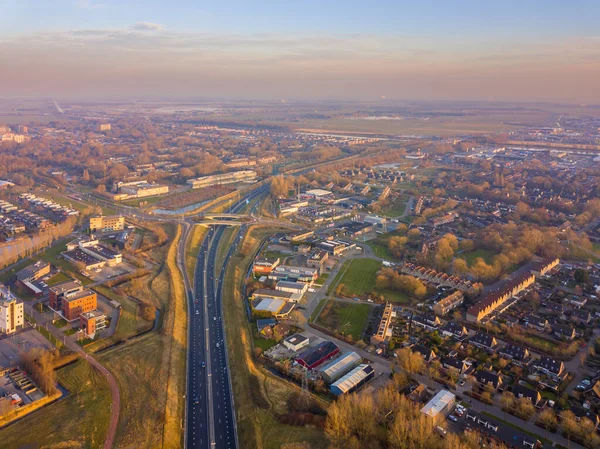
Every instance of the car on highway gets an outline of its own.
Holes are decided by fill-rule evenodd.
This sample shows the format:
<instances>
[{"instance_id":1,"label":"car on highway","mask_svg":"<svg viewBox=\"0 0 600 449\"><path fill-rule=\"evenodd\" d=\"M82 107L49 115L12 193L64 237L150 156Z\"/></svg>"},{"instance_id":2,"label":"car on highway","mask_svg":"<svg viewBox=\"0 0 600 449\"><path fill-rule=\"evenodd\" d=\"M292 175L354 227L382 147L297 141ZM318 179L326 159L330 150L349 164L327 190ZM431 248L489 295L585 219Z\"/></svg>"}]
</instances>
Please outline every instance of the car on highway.
<instances>
[{"instance_id":1,"label":"car on highway","mask_svg":"<svg viewBox=\"0 0 600 449\"><path fill-rule=\"evenodd\" d=\"M196 315L199 315L199 310L196 310Z\"/></svg>"},{"instance_id":2,"label":"car on highway","mask_svg":"<svg viewBox=\"0 0 600 449\"><path fill-rule=\"evenodd\" d=\"M193 405L198 405L199 403L199 399L196 397L194 397L193 403L195 404Z\"/></svg>"},{"instance_id":3,"label":"car on highway","mask_svg":"<svg viewBox=\"0 0 600 449\"><path fill-rule=\"evenodd\" d=\"M202 361L201 363L201 367L204 368L206 366L205 361Z\"/></svg>"},{"instance_id":4,"label":"car on highway","mask_svg":"<svg viewBox=\"0 0 600 449\"><path fill-rule=\"evenodd\" d=\"M217 349L218 348L220 347L220 343L218 341L216 344Z\"/></svg>"}]
</instances>

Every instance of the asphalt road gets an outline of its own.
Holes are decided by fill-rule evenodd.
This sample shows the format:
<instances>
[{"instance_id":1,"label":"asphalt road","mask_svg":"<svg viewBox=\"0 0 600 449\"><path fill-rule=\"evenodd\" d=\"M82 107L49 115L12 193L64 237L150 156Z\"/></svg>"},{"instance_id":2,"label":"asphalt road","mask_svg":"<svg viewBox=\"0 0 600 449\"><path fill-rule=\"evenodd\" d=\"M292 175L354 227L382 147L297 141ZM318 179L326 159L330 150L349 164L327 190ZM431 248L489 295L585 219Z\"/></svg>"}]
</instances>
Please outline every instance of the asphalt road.
<instances>
[{"instance_id":1,"label":"asphalt road","mask_svg":"<svg viewBox=\"0 0 600 449\"><path fill-rule=\"evenodd\" d=\"M246 227L242 224L235 237L235 243L231 245L221 266L216 266L218 249L222 242L225 226L217 224L211 228L200 246L196 263L193 292L188 294L191 301L189 318L188 373L186 445L187 449L204 448L234 449L238 446L237 442L236 423L222 316L222 304L223 284L226 268L230 258L237 250L237 244ZM231 213L236 213L247 204L243 200L231 207ZM265 189L259 189L246 197L250 200L266 193ZM181 261L185 260L185 239L178 254ZM184 237L188 236L189 228L185 229ZM188 278L185 284L190 285Z\"/></svg>"}]
</instances>

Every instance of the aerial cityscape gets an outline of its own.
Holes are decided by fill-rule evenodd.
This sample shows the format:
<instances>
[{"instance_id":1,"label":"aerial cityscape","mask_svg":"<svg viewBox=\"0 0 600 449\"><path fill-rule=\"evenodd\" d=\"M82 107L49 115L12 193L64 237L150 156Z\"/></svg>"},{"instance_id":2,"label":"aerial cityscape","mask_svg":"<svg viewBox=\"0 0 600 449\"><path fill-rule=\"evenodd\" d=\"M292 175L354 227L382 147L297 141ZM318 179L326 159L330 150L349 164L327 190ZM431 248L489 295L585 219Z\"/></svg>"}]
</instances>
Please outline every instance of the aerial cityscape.
<instances>
[{"instance_id":1,"label":"aerial cityscape","mask_svg":"<svg viewBox=\"0 0 600 449\"><path fill-rule=\"evenodd\" d=\"M597 32L600 5L592 2L432 2L432 6L383 0L370 6L355 2L196 2L64 0L2 3L0 75L0 449L476 449L600 449L600 42Z\"/></svg>"}]
</instances>

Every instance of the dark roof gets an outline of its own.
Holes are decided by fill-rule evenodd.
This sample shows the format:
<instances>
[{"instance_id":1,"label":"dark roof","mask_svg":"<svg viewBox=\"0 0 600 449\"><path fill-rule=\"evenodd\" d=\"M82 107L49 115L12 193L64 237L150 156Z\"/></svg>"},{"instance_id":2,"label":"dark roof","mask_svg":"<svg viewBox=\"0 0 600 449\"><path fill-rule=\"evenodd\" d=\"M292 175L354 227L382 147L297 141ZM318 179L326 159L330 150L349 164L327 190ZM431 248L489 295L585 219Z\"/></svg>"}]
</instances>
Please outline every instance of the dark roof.
<instances>
[{"instance_id":1,"label":"dark roof","mask_svg":"<svg viewBox=\"0 0 600 449\"><path fill-rule=\"evenodd\" d=\"M413 317L413 321L416 321L420 323L427 324L439 322L435 314L425 313L421 314L420 314Z\"/></svg>"},{"instance_id":2,"label":"dark roof","mask_svg":"<svg viewBox=\"0 0 600 449\"><path fill-rule=\"evenodd\" d=\"M512 391L516 398L525 397L530 399L534 405L538 402L540 395L539 391L517 384L512 387Z\"/></svg>"},{"instance_id":3,"label":"dark roof","mask_svg":"<svg viewBox=\"0 0 600 449\"><path fill-rule=\"evenodd\" d=\"M520 346L511 344L509 343L502 349L500 351L501 354L505 354L517 360L522 360L526 357L527 349L524 348Z\"/></svg>"},{"instance_id":4,"label":"dark roof","mask_svg":"<svg viewBox=\"0 0 600 449\"><path fill-rule=\"evenodd\" d=\"M591 315L589 312L589 311L578 309L577 309L573 311L572 315L580 319L587 320L591 319Z\"/></svg>"},{"instance_id":5,"label":"dark roof","mask_svg":"<svg viewBox=\"0 0 600 449\"><path fill-rule=\"evenodd\" d=\"M486 333L479 332L469 340L471 343L475 343L488 347L493 347L494 343L494 336Z\"/></svg>"},{"instance_id":6,"label":"dark roof","mask_svg":"<svg viewBox=\"0 0 600 449\"><path fill-rule=\"evenodd\" d=\"M273 318L269 318L265 319L257 319L256 323L259 331L262 329L267 326L272 326L276 324L277 320Z\"/></svg>"},{"instance_id":7,"label":"dark roof","mask_svg":"<svg viewBox=\"0 0 600 449\"><path fill-rule=\"evenodd\" d=\"M546 356L542 356L539 361L537 361L535 365L544 368L552 373L558 375L564 368L562 361L558 361Z\"/></svg>"},{"instance_id":8,"label":"dark roof","mask_svg":"<svg viewBox=\"0 0 600 449\"><path fill-rule=\"evenodd\" d=\"M448 365L453 367L462 371L464 367L464 360L454 357L444 357L442 360L442 365Z\"/></svg>"},{"instance_id":9,"label":"dark roof","mask_svg":"<svg viewBox=\"0 0 600 449\"><path fill-rule=\"evenodd\" d=\"M548 323L546 319L533 315L528 315L530 316L526 316L523 320L527 323L541 327L545 327Z\"/></svg>"},{"instance_id":10,"label":"dark roof","mask_svg":"<svg viewBox=\"0 0 600 449\"><path fill-rule=\"evenodd\" d=\"M464 326L452 321L449 321L442 329L448 332L450 332L456 335L462 335L464 330L466 330Z\"/></svg>"},{"instance_id":11,"label":"dark roof","mask_svg":"<svg viewBox=\"0 0 600 449\"><path fill-rule=\"evenodd\" d=\"M480 370L475 373L475 376L478 382L485 384L491 383L496 389L501 382L501 378L500 378L499 374L490 371L484 370Z\"/></svg>"},{"instance_id":12,"label":"dark roof","mask_svg":"<svg viewBox=\"0 0 600 449\"><path fill-rule=\"evenodd\" d=\"M302 352L295 360L300 363L303 363L306 367L311 367L324 358L339 350L338 346L331 341L324 341L312 348L310 348Z\"/></svg>"},{"instance_id":13,"label":"dark roof","mask_svg":"<svg viewBox=\"0 0 600 449\"><path fill-rule=\"evenodd\" d=\"M552 325L552 328L553 332L564 335L570 336L574 335L574 328L570 326L566 325L558 324L554 324L556 325Z\"/></svg>"},{"instance_id":14,"label":"dark roof","mask_svg":"<svg viewBox=\"0 0 600 449\"><path fill-rule=\"evenodd\" d=\"M435 352L431 349L423 345L416 344L411 347L413 352L417 352L420 354L427 360L436 356Z\"/></svg>"},{"instance_id":15,"label":"dark roof","mask_svg":"<svg viewBox=\"0 0 600 449\"><path fill-rule=\"evenodd\" d=\"M584 417L589 419L596 425L598 425L599 421L600 421L598 415L591 412L580 407L574 405L570 409L577 418L584 418Z\"/></svg>"}]
</instances>

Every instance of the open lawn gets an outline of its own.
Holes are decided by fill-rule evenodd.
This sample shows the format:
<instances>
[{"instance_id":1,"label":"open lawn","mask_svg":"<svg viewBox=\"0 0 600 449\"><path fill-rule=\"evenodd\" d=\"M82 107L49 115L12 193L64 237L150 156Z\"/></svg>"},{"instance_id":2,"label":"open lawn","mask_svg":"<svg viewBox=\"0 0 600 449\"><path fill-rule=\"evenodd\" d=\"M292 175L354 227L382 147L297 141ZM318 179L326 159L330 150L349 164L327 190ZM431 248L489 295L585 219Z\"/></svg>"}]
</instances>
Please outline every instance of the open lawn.
<instances>
[{"instance_id":1,"label":"open lawn","mask_svg":"<svg viewBox=\"0 0 600 449\"><path fill-rule=\"evenodd\" d=\"M474 264L475 260L479 257L483 258L486 263L491 263L492 259L495 255L495 253L488 250L481 249L473 251L466 253L462 253L461 255L467 262L470 266Z\"/></svg>"},{"instance_id":2,"label":"open lawn","mask_svg":"<svg viewBox=\"0 0 600 449\"><path fill-rule=\"evenodd\" d=\"M378 238L373 240L365 242L372 250L375 255L380 258L389 260L390 259L395 259L391 253L388 248L387 244L381 241L383 240Z\"/></svg>"},{"instance_id":3,"label":"open lawn","mask_svg":"<svg viewBox=\"0 0 600 449\"><path fill-rule=\"evenodd\" d=\"M112 300L119 302L122 307L121 313L115 334L109 338L100 340L85 348L93 352L97 350L146 330L152 327L153 323L145 320L141 316L138 304L130 298L116 294L112 289L104 286L98 286L93 288L100 294Z\"/></svg>"},{"instance_id":4,"label":"open lawn","mask_svg":"<svg viewBox=\"0 0 600 449\"><path fill-rule=\"evenodd\" d=\"M0 446L4 448L41 447L48 448L76 448L95 449L102 447L109 421L111 402L110 392L105 379L82 359L57 371L57 380L70 392L68 396L29 415L9 426L0 430Z\"/></svg>"},{"instance_id":5,"label":"open lawn","mask_svg":"<svg viewBox=\"0 0 600 449\"><path fill-rule=\"evenodd\" d=\"M71 279L69 276L62 272L58 272L51 278L47 281L47 285L52 286L63 282L68 281Z\"/></svg>"},{"instance_id":6,"label":"open lawn","mask_svg":"<svg viewBox=\"0 0 600 449\"><path fill-rule=\"evenodd\" d=\"M265 351L276 345L277 343L274 339L254 338L254 347L259 348Z\"/></svg>"},{"instance_id":7,"label":"open lawn","mask_svg":"<svg viewBox=\"0 0 600 449\"><path fill-rule=\"evenodd\" d=\"M390 302L397 303L407 304L411 301L408 295L402 292L394 290L389 289L385 289L381 290L376 288L374 290L376 294L384 295L385 300Z\"/></svg>"},{"instance_id":8,"label":"open lawn","mask_svg":"<svg viewBox=\"0 0 600 449\"><path fill-rule=\"evenodd\" d=\"M381 262L375 259L358 258L350 260L348 265L345 264L342 270L343 274L338 283L344 285L344 294L348 296L364 296L371 293L375 286L376 274L381 268Z\"/></svg>"},{"instance_id":9,"label":"open lawn","mask_svg":"<svg viewBox=\"0 0 600 449\"><path fill-rule=\"evenodd\" d=\"M317 324L338 332L351 335L355 341L360 340L364 329L368 320L371 309L371 305L356 303L356 304L337 301L333 300L329 300L318 317Z\"/></svg>"},{"instance_id":10,"label":"open lawn","mask_svg":"<svg viewBox=\"0 0 600 449\"><path fill-rule=\"evenodd\" d=\"M390 217L399 217L403 215L405 211L407 202L409 197L408 195L399 195L390 205L382 209L381 214L382 215Z\"/></svg>"}]
</instances>

